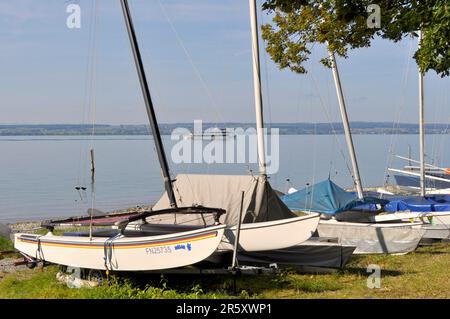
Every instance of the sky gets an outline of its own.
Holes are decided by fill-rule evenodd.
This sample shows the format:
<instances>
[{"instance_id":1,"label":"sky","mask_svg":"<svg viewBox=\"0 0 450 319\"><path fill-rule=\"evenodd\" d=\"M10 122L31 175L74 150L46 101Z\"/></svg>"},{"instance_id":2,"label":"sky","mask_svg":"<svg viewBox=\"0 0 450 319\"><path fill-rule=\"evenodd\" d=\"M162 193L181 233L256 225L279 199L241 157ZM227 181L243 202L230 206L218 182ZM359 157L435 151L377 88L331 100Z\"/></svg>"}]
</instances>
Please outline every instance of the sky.
<instances>
[{"instance_id":1,"label":"sky","mask_svg":"<svg viewBox=\"0 0 450 319\"><path fill-rule=\"evenodd\" d=\"M0 0L0 124L100 123L111 124L145 124L147 119L119 1L97 0L97 9L93 0L70 1L64 0ZM254 122L254 110L251 59L251 44L248 5L246 0L129 0L158 119L162 123L191 122L198 119L208 122ZM395 43L377 39L370 48L352 51L347 60L338 59L350 121L418 122L417 68L411 57L417 46L415 38ZM339 121L338 107L331 71L322 66L319 61L326 53L325 48L317 45L307 66L309 74L301 75L279 69L262 49L261 61L265 120L269 122L320 122ZM448 123L450 119L450 78L443 79L431 72L425 77L426 99L426 118L428 122ZM69 14L65 10L70 2L81 6L81 29L69 29L65 23ZM259 23L270 23L270 16L260 11ZM96 16L97 28L92 25Z\"/></svg>"}]
</instances>

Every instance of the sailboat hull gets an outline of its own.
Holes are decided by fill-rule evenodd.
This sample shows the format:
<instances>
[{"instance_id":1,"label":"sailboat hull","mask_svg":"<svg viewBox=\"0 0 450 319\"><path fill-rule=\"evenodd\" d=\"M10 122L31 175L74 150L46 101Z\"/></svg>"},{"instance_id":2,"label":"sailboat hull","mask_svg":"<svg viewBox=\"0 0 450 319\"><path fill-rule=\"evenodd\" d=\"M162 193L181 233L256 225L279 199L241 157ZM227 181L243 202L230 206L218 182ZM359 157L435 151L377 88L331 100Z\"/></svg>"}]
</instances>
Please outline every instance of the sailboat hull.
<instances>
[{"instance_id":1,"label":"sailboat hull","mask_svg":"<svg viewBox=\"0 0 450 319\"><path fill-rule=\"evenodd\" d=\"M443 212L399 212L375 215L371 219L372 222L380 223L381 222L394 222L392 221L400 222L404 221L405 222L413 220L413 221L420 222L425 221L422 228L426 230L423 238L434 239L445 239L450 238L450 212L445 211Z\"/></svg>"},{"instance_id":2,"label":"sailboat hull","mask_svg":"<svg viewBox=\"0 0 450 319\"><path fill-rule=\"evenodd\" d=\"M262 222L247 224L242 224L239 239L239 250L248 252L255 251L261 251L286 248L294 246L308 240L315 232L319 223L320 215L316 213L311 213L305 216L267 222ZM237 226L226 228L224 237L222 242L219 246L219 250L233 250L234 243L237 233Z\"/></svg>"},{"instance_id":3,"label":"sailboat hull","mask_svg":"<svg viewBox=\"0 0 450 319\"><path fill-rule=\"evenodd\" d=\"M267 251L253 252L241 252L237 255L239 261L246 264L269 266L276 263L278 267L295 268L303 272L326 272L344 268L356 248L357 247L344 245L332 241L332 239L325 239L317 237L312 238L300 244L287 248Z\"/></svg>"},{"instance_id":4,"label":"sailboat hull","mask_svg":"<svg viewBox=\"0 0 450 319\"><path fill-rule=\"evenodd\" d=\"M429 224L425 224L423 227L426 231L424 238L427 239L450 239L450 212L434 212L431 222ZM443 214L446 213L446 215Z\"/></svg>"},{"instance_id":5,"label":"sailboat hull","mask_svg":"<svg viewBox=\"0 0 450 319\"><path fill-rule=\"evenodd\" d=\"M426 231L422 227L423 223L400 223L390 224L362 223L341 222L333 220L321 220L317 229L319 237L335 237L339 238L339 242L344 245L352 245L357 246L353 254L405 254L415 250Z\"/></svg>"},{"instance_id":6,"label":"sailboat hull","mask_svg":"<svg viewBox=\"0 0 450 319\"><path fill-rule=\"evenodd\" d=\"M121 235L114 237L93 237L91 241L90 237L66 236L55 236L50 233L44 236L32 234L15 234L15 248L24 254L34 259L77 268L122 271L145 271L175 268L191 265L207 258L216 250L223 236L225 225L204 228L199 230L159 236L129 237Z\"/></svg>"}]
</instances>

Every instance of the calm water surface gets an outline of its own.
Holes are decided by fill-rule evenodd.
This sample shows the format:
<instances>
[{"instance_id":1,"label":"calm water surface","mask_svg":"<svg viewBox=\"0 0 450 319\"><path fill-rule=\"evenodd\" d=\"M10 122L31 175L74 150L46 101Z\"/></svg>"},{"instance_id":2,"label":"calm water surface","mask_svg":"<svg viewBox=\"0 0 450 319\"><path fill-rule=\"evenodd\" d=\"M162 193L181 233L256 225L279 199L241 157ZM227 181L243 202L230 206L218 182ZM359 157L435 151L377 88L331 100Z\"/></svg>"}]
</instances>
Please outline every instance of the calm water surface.
<instances>
[{"instance_id":1,"label":"calm water surface","mask_svg":"<svg viewBox=\"0 0 450 319\"><path fill-rule=\"evenodd\" d=\"M91 142L83 137L65 137L0 137L0 222L40 219L45 217L70 216L84 214L91 205L91 192L88 149L93 144L97 168L95 184L95 208L106 211L138 205L154 203L161 195L163 187L158 163L152 140L145 136L119 136L97 137ZM342 151L348 159L343 136L319 135L296 135L294 136L280 136L280 167L278 172L270 176L271 184L284 192L288 186L286 179L290 179L293 186L302 187L307 183L316 182L331 176L333 180L342 186L347 187L353 184ZM393 137L389 135L356 135L354 138L364 186L382 185L388 158L388 151ZM255 164L171 164L172 173L200 173L245 174L251 169L257 171ZM426 138L427 154L433 154L439 162L450 165L446 160L450 155L446 146L448 136L433 135ZM396 154L408 155L408 145L411 145L412 156L417 158L418 138L413 135L401 135L394 137ZM164 141L170 157L170 149L175 142L171 141L169 136L164 136ZM400 167L406 163L400 160L393 160L393 166ZM79 192L74 188L78 186L88 187L86 192Z\"/></svg>"}]
</instances>

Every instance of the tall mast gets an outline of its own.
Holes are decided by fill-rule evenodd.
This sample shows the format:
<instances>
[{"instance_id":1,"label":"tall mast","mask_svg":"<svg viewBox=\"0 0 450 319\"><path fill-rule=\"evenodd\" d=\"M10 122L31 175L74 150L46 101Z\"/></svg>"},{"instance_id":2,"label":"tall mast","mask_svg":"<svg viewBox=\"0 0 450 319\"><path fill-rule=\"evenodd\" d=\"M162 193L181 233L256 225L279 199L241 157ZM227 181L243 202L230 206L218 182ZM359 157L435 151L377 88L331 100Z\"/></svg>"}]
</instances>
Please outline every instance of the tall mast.
<instances>
[{"instance_id":1,"label":"tall mast","mask_svg":"<svg viewBox=\"0 0 450 319\"><path fill-rule=\"evenodd\" d=\"M358 165L355 152L349 123L346 108L344 96L342 90L339 72L336 61L335 56L333 52L329 50L329 56L331 60L332 64L333 75L336 89L337 96L339 104L341 116L345 134L347 146L351 160L354 180L356 187L359 199L364 199L362 185L360 177Z\"/></svg>"},{"instance_id":2,"label":"tall mast","mask_svg":"<svg viewBox=\"0 0 450 319\"><path fill-rule=\"evenodd\" d=\"M260 175L266 175L266 162L265 155L264 132L263 111L260 68L259 43L257 13L256 0L249 0L252 38L252 51L253 73L254 94L255 102L256 124L258 143L258 159Z\"/></svg>"},{"instance_id":3,"label":"tall mast","mask_svg":"<svg viewBox=\"0 0 450 319\"><path fill-rule=\"evenodd\" d=\"M265 153L264 134L263 108L262 97L260 69L259 46L258 26L256 0L249 0L252 41L252 56L253 74L254 94L256 118L256 125L258 145L257 151L258 153L259 175L259 181L256 194L255 203L255 212L256 217L260 213L263 197L265 190L265 184L267 180L266 165Z\"/></svg>"},{"instance_id":4,"label":"tall mast","mask_svg":"<svg viewBox=\"0 0 450 319\"><path fill-rule=\"evenodd\" d=\"M165 187L170 203L170 207L177 207L176 200L174 195L172 181L170 177L169 167L167 161L154 109L143 64L132 20L128 3L128 0L121 0L121 4L132 50L140 83L142 92L144 99L148 117L152 132L153 137L155 144L161 169Z\"/></svg>"},{"instance_id":5,"label":"tall mast","mask_svg":"<svg viewBox=\"0 0 450 319\"><path fill-rule=\"evenodd\" d=\"M425 179L425 156L424 125L424 76L419 66L419 124L420 154L420 188L421 196L426 196ZM423 36L422 31L419 31L419 48L420 50L421 43Z\"/></svg>"}]
</instances>

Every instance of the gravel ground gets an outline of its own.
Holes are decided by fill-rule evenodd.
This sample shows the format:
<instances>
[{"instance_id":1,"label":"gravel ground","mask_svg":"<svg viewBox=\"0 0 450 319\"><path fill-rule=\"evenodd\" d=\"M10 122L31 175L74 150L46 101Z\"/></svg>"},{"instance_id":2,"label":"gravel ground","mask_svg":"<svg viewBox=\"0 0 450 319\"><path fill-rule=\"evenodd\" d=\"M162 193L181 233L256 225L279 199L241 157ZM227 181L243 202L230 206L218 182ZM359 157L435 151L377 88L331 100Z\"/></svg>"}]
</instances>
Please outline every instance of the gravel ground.
<instances>
[{"instance_id":1,"label":"gravel ground","mask_svg":"<svg viewBox=\"0 0 450 319\"><path fill-rule=\"evenodd\" d=\"M2 278L2 273L13 273L19 270L27 269L27 267L25 265L15 266L14 263L22 260L21 258L17 259L18 258L7 258L5 259L1 259L0 262L0 278Z\"/></svg>"}]
</instances>

